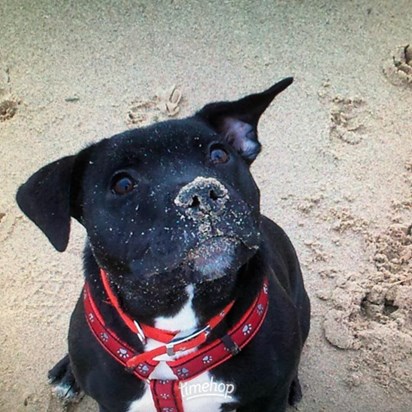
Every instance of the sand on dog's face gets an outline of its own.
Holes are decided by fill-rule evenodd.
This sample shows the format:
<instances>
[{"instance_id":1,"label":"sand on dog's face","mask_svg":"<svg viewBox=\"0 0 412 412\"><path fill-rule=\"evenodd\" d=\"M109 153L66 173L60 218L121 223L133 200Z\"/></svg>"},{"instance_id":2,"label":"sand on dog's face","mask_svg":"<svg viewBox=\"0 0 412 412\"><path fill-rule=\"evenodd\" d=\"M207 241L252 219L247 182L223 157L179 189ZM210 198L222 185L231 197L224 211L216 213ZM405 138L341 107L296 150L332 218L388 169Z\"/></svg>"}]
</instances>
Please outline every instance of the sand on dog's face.
<instances>
[{"instance_id":1,"label":"sand on dog's face","mask_svg":"<svg viewBox=\"0 0 412 412\"><path fill-rule=\"evenodd\" d=\"M260 138L264 149L252 168L262 194L262 211L286 230L298 251L313 307L312 330L302 357L300 374L304 397L298 409L306 412L333 411L410 412L412 403L411 302L412 147L411 86L409 77L412 3L408 0L361 0L357 2L215 2L112 2L86 2L62 7L61 2L37 2L29 7L9 0L0 3L0 142L2 189L0 204L1 287L0 302L0 411L58 412L64 409L51 394L46 379L48 369L65 354L69 318L82 285L81 256L85 233L74 222L68 252L59 256L41 233L21 215L13 199L18 185L42 165L65 155L76 153L88 144L126 129L175 116L187 116L211 100L233 99L264 88L283 76L294 75L296 83L274 101L260 121ZM70 410L95 411L97 406L87 398Z\"/></svg>"}]
</instances>

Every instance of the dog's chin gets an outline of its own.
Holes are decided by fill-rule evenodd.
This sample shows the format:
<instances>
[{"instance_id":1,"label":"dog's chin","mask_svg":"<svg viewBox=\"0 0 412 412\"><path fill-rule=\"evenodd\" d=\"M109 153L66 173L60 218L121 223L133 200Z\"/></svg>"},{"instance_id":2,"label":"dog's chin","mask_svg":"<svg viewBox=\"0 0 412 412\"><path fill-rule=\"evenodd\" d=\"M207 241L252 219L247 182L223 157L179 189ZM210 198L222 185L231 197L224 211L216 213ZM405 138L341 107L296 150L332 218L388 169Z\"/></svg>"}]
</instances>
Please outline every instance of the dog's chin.
<instances>
[{"instance_id":1,"label":"dog's chin","mask_svg":"<svg viewBox=\"0 0 412 412\"><path fill-rule=\"evenodd\" d=\"M193 281L197 283L200 282L216 280L225 276L235 274L254 252L253 248L248 248L239 240L234 238L218 237L214 237L203 242L189 252L185 261L185 265L192 270L193 277Z\"/></svg>"},{"instance_id":2,"label":"dog's chin","mask_svg":"<svg viewBox=\"0 0 412 412\"><path fill-rule=\"evenodd\" d=\"M169 259L148 260L138 259L132 262L131 269L131 273L136 273L138 277L133 277L135 282L143 282L155 285L159 281L163 281L167 278L173 278L182 282L191 283L198 283L215 280L230 275L235 275L240 268L256 253L258 246L250 243L246 244L240 238L219 236L207 239L186 251L182 253L169 256Z\"/></svg>"}]
</instances>

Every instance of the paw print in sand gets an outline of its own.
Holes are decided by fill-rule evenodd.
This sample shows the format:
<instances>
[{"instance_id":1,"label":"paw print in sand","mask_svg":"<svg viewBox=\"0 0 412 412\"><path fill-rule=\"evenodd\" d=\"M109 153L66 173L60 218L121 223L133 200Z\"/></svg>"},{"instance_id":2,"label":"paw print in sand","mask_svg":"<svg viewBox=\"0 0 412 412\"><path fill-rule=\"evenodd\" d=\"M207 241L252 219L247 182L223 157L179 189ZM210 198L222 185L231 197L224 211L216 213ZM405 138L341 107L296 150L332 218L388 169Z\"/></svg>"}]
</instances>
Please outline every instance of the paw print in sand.
<instances>
[{"instance_id":1,"label":"paw print in sand","mask_svg":"<svg viewBox=\"0 0 412 412\"><path fill-rule=\"evenodd\" d=\"M331 118L330 131L330 137L333 139L337 139L345 143L353 145L359 144L362 140L364 131L370 114L365 108L366 104L364 100L358 97L350 98L345 98L341 96L335 96L332 100L333 105L330 114Z\"/></svg>"},{"instance_id":2,"label":"paw print in sand","mask_svg":"<svg viewBox=\"0 0 412 412\"><path fill-rule=\"evenodd\" d=\"M392 56L384 64L382 69L384 74L387 78L392 84L397 86L406 85L412 86L412 47L411 43L406 45L397 47L392 53Z\"/></svg>"},{"instance_id":3,"label":"paw print in sand","mask_svg":"<svg viewBox=\"0 0 412 412\"><path fill-rule=\"evenodd\" d=\"M0 122L6 121L14 117L17 112L20 102L13 98L12 94L9 70L8 68L4 69L0 69Z\"/></svg>"},{"instance_id":4,"label":"paw print in sand","mask_svg":"<svg viewBox=\"0 0 412 412\"><path fill-rule=\"evenodd\" d=\"M180 112L180 104L182 100L182 93L180 89L174 85L169 89L165 91L159 91L156 95L149 99L141 99L139 98L133 101L129 110L127 119L127 123L132 126L137 125L142 126L151 124L158 121L165 120L169 117L174 117Z\"/></svg>"}]
</instances>

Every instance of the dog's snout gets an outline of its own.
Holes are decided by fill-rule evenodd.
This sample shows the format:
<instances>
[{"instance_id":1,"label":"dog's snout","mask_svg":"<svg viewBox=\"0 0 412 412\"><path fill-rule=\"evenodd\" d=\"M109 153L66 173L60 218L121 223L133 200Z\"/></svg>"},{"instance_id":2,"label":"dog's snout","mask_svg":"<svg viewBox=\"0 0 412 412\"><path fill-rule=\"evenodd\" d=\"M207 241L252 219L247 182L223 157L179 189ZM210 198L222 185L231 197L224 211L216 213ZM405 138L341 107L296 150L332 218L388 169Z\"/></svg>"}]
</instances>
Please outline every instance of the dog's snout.
<instances>
[{"instance_id":1,"label":"dog's snout","mask_svg":"<svg viewBox=\"0 0 412 412\"><path fill-rule=\"evenodd\" d=\"M175 203L184 213L193 217L200 217L206 215L217 214L222 211L229 197L227 188L220 182L214 178L197 177L197 178L180 189L180 190L174 201Z\"/></svg>"}]
</instances>

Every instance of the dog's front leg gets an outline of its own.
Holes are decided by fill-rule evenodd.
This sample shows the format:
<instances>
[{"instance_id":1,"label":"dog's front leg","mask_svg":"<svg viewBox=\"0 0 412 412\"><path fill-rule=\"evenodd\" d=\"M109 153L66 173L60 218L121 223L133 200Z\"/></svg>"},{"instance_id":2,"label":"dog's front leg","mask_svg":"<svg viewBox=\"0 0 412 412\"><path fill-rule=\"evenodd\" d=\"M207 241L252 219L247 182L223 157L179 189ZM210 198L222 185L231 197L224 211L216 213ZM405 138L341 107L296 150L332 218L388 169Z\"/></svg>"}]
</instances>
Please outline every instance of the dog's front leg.
<instances>
[{"instance_id":1,"label":"dog's front leg","mask_svg":"<svg viewBox=\"0 0 412 412\"><path fill-rule=\"evenodd\" d=\"M53 387L53 391L56 396L60 399L65 402L76 402L82 398L83 394L74 377L71 366L69 356L67 353L48 373L49 382Z\"/></svg>"}]
</instances>

